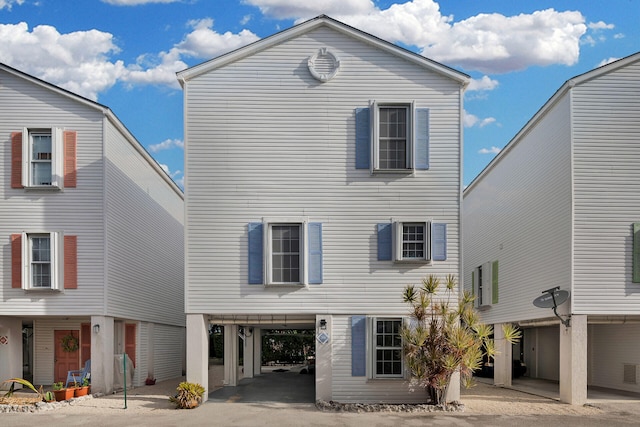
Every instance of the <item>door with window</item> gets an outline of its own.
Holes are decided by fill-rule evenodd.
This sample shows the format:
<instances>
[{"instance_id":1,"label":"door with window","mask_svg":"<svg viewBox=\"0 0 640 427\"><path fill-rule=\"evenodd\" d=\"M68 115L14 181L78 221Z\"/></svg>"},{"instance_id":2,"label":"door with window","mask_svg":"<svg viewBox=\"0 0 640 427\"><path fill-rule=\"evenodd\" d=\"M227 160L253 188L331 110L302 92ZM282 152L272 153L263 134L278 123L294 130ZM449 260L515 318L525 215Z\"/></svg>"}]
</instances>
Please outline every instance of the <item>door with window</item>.
<instances>
[{"instance_id":1,"label":"door with window","mask_svg":"<svg viewBox=\"0 0 640 427\"><path fill-rule=\"evenodd\" d=\"M79 330L54 330L54 337L55 348L54 353L54 382L66 381L68 370L79 370L79 361L80 339L79 341L80 334ZM75 351L68 351L70 347L75 347ZM76 345L73 344L73 340L69 338L71 337L75 338Z\"/></svg>"}]
</instances>

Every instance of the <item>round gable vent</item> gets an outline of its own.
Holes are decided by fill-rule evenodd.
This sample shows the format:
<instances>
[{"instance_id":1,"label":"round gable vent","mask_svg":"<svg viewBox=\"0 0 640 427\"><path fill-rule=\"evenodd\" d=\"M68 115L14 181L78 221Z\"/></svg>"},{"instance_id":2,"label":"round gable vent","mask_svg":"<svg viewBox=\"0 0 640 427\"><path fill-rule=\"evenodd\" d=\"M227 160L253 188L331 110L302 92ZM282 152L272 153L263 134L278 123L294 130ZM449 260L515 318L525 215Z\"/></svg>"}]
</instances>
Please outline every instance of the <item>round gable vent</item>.
<instances>
[{"instance_id":1,"label":"round gable vent","mask_svg":"<svg viewBox=\"0 0 640 427\"><path fill-rule=\"evenodd\" d=\"M318 50L319 51L308 59L308 67L311 74L314 78L324 83L332 79L337 73L340 67L340 60L331 52L326 48L322 48Z\"/></svg>"}]
</instances>

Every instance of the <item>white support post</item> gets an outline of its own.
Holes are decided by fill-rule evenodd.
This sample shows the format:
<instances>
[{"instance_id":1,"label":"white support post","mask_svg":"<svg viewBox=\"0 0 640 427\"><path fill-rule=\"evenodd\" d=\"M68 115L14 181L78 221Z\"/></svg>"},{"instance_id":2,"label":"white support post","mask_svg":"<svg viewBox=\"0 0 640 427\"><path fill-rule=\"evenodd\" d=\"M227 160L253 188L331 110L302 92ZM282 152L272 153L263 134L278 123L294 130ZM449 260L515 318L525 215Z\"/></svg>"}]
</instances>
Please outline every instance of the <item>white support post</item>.
<instances>
[{"instance_id":1,"label":"white support post","mask_svg":"<svg viewBox=\"0 0 640 427\"><path fill-rule=\"evenodd\" d=\"M560 324L560 401L574 405L584 405L587 400L587 315L572 315L571 320L570 328Z\"/></svg>"},{"instance_id":2,"label":"white support post","mask_svg":"<svg viewBox=\"0 0 640 427\"><path fill-rule=\"evenodd\" d=\"M114 342L115 340L114 335L115 329L113 317L101 316L91 316L91 387L92 393L102 393L106 395L111 394L114 389L114 359L115 351Z\"/></svg>"},{"instance_id":3,"label":"white support post","mask_svg":"<svg viewBox=\"0 0 640 427\"><path fill-rule=\"evenodd\" d=\"M23 365L22 360L23 356L22 349L22 321L20 318L0 317L0 336L3 340L0 346L0 381L10 378L23 378ZM4 389L8 389L11 384L5 383L0 385ZM15 384L15 388L22 388L20 384Z\"/></svg>"},{"instance_id":4,"label":"white support post","mask_svg":"<svg viewBox=\"0 0 640 427\"><path fill-rule=\"evenodd\" d=\"M494 357L494 385L498 386L511 387L512 383L512 344L505 339L504 332L502 328L503 324L494 324L494 341L496 353Z\"/></svg>"},{"instance_id":5,"label":"white support post","mask_svg":"<svg viewBox=\"0 0 640 427\"><path fill-rule=\"evenodd\" d=\"M328 315L316 315L316 326L315 345L316 349L315 356L316 399L321 400L328 401L332 400L332 344L333 340L332 327L332 316ZM319 342L318 336L322 333L326 334L328 338L324 343ZM324 326L322 321L326 322Z\"/></svg>"},{"instance_id":6,"label":"white support post","mask_svg":"<svg viewBox=\"0 0 640 427\"><path fill-rule=\"evenodd\" d=\"M231 386L237 386L238 380L238 325L224 325L224 385Z\"/></svg>"},{"instance_id":7,"label":"white support post","mask_svg":"<svg viewBox=\"0 0 640 427\"><path fill-rule=\"evenodd\" d=\"M186 327L187 338L186 342L187 364L186 380L189 382L197 383L203 386L205 390L203 401L208 400L209 385L208 382L209 340L208 321L205 315L201 314L187 314L186 319Z\"/></svg>"},{"instance_id":8,"label":"white support post","mask_svg":"<svg viewBox=\"0 0 640 427\"><path fill-rule=\"evenodd\" d=\"M246 326L244 328L245 337L243 341L244 350L243 357L243 378L253 378L254 368L254 342L253 337L254 329Z\"/></svg>"}]
</instances>

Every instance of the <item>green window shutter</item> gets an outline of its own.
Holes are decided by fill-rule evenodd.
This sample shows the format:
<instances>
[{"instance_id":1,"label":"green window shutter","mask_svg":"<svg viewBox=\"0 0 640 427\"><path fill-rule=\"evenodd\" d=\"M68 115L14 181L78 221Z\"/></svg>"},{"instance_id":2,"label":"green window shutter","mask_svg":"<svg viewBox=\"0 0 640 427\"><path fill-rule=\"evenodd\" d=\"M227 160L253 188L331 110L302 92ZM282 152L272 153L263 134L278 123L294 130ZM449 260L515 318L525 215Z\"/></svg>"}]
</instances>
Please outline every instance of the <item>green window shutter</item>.
<instances>
[{"instance_id":1,"label":"green window shutter","mask_svg":"<svg viewBox=\"0 0 640 427\"><path fill-rule=\"evenodd\" d=\"M497 260L492 263L492 304L496 304L499 302L499 298L498 275L498 262Z\"/></svg>"},{"instance_id":2,"label":"green window shutter","mask_svg":"<svg viewBox=\"0 0 640 427\"><path fill-rule=\"evenodd\" d=\"M632 279L633 283L640 283L640 223L633 223L633 259L632 263L633 267L633 277Z\"/></svg>"}]
</instances>

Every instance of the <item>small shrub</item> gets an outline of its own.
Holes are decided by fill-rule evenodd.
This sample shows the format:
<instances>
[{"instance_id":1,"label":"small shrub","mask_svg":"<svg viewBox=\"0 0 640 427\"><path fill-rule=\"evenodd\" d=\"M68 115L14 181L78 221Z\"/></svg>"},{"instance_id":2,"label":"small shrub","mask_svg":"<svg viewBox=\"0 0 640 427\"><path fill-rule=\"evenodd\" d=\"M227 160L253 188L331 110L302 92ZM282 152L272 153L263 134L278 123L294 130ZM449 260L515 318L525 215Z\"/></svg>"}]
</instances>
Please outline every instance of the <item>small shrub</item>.
<instances>
[{"instance_id":1,"label":"small shrub","mask_svg":"<svg viewBox=\"0 0 640 427\"><path fill-rule=\"evenodd\" d=\"M202 398L205 392L204 387L197 383L181 382L177 388L177 394L168 399L173 403L175 403L177 408L182 409L191 409L197 407L202 402Z\"/></svg>"}]
</instances>

